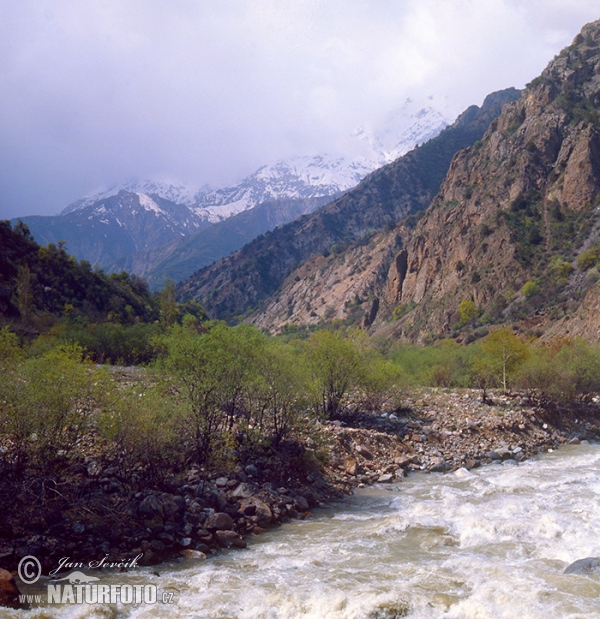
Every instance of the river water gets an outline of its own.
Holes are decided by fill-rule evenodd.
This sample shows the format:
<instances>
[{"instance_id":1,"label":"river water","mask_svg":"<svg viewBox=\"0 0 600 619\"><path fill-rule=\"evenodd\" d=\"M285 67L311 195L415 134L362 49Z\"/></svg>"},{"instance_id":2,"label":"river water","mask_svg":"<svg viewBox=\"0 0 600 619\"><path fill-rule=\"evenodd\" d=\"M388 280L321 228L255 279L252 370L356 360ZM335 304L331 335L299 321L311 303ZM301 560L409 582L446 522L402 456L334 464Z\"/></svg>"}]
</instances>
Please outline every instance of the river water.
<instances>
[{"instance_id":1,"label":"river water","mask_svg":"<svg viewBox=\"0 0 600 619\"><path fill-rule=\"evenodd\" d=\"M0 616L48 618L186 617L204 619L394 619L398 617L472 619L519 619L600 618L600 574L565 576L562 572L569 563L588 556L600 556L600 445L567 446L516 466L492 465L461 474L416 474L401 483L358 490L356 495L330 508L319 510L311 519L290 523L252 539L246 550L228 551L207 561L189 561L103 577L102 582L157 584L159 591L171 592L176 603L138 606L85 605L34 609L30 611L1 611ZM161 576L150 573L157 568Z\"/></svg>"}]
</instances>

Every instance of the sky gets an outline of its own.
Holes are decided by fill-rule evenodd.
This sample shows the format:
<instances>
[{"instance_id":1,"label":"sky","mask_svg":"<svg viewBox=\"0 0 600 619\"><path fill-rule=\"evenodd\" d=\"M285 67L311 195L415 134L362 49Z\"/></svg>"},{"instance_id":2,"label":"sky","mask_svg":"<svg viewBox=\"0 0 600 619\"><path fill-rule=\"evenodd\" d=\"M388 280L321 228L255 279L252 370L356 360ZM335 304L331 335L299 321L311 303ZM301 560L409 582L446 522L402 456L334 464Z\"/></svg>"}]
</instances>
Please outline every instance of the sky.
<instances>
[{"instance_id":1,"label":"sky","mask_svg":"<svg viewBox=\"0 0 600 619\"><path fill-rule=\"evenodd\" d=\"M84 0L1 0L0 5L0 218L55 213L89 192L128 180L150 178L198 187L207 184L217 187L236 182L262 165L295 155L344 154L352 147L350 134L357 125L368 129L380 126L407 98L434 107L452 119L471 104L480 104L488 93L511 86L522 88L589 22L600 18L598 0Z\"/></svg>"}]
</instances>

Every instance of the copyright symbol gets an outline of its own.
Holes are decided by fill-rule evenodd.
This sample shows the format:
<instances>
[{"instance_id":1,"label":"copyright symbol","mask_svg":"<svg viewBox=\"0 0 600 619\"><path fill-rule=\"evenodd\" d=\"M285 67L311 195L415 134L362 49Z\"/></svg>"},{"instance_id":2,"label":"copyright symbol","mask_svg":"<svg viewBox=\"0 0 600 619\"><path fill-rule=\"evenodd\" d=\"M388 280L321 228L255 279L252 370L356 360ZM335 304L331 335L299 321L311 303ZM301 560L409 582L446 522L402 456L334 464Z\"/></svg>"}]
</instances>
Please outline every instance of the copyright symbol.
<instances>
[{"instance_id":1,"label":"copyright symbol","mask_svg":"<svg viewBox=\"0 0 600 619\"><path fill-rule=\"evenodd\" d=\"M18 575L21 581L27 585L34 584L40 577L42 573L42 569L40 561L36 557L29 555L22 558L18 565Z\"/></svg>"}]
</instances>

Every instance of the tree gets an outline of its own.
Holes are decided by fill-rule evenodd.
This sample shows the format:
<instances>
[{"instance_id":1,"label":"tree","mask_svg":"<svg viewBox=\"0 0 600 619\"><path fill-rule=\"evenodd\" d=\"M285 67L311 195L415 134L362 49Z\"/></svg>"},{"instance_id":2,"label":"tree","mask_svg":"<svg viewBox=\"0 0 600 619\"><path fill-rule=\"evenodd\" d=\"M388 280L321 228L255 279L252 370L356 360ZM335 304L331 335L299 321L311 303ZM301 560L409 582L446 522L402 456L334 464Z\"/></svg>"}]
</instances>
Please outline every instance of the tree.
<instances>
[{"instance_id":1,"label":"tree","mask_svg":"<svg viewBox=\"0 0 600 619\"><path fill-rule=\"evenodd\" d=\"M459 303L458 309L460 318L460 322L461 326L466 324L478 316L479 314L478 310L474 301L470 300L464 300Z\"/></svg>"},{"instance_id":2,"label":"tree","mask_svg":"<svg viewBox=\"0 0 600 619\"><path fill-rule=\"evenodd\" d=\"M175 288L173 280L167 279L164 287L160 294L160 311L161 321L165 327L169 327L173 325L177 318L177 306L175 298Z\"/></svg>"},{"instance_id":3,"label":"tree","mask_svg":"<svg viewBox=\"0 0 600 619\"><path fill-rule=\"evenodd\" d=\"M520 365L527 357L529 353L528 346L510 330L506 328L501 328L492 332L481 345L481 353L479 357L478 362L481 367L487 367L487 371L491 376L495 376L502 385L504 393L507 392L508 379L514 374Z\"/></svg>"},{"instance_id":4,"label":"tree","mask_svg":"<svg viewBox=\"0 0 600 619\"><path fill-rule=\"evenodd\" d=\"M22 264L18 269L16 290L17 294L17 302L20 315L24 324L29 324L32 314L34 301L30 267L26 264Z\"/></svg>"},{"instance_id":5,"label":"tree","mask_svg":"<svg viewBox=\"0 0 600 619\"><path fill-rule=\"evenodd\" d=\"M352 387L360 386L364 380L365 372L365 367L360 350L354 342L343 339L340 334L324 330L314 333L309 339L306 351L309 365L313 378L316 392L319 402L318 406L323 414L330 418L334 417L339 413L343 399L348 393Z\"/></svg>"}]
</instances>

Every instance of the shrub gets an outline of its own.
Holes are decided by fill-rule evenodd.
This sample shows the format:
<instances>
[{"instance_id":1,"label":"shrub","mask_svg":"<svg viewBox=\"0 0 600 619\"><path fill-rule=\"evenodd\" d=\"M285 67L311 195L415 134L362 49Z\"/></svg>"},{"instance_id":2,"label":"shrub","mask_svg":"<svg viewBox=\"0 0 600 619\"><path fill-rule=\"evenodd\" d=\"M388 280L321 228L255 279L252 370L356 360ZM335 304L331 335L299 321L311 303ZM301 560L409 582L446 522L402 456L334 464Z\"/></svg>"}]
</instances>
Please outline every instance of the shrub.
<instances>
[{"instance_id":1,"label":"shrub","mask_svg":"<svg viewBox=\"0 0 600 619\"><path fill-rule=\"evenodd\" d=\"M460 322L461 326L466 324L477 317L480 314L473 300L464 300L459 303L458 309L460 318Z\"/></svg>"},{"instance_id":2,"label":"shrub","mask_svg":"<svg viewBox=\"0 0 600 619\"><path fill-rule=\"evenodd\" d=\"M577 259L577 265L579 269L583 271L589 269L594 266L600 262L600 245L597 245L582 252Z\"/></svg>"},{"instance_id":3,"label":"shrub","mask_svg":"<svg viewBox=\"0 0 600 619\"><path fill-rule=\"evenodd\" d=\"M533 281L529 281L525 283L522 289L523 296L528 299L540 293L541 287L539 283Z\"/></svg>"}]
</instances>

